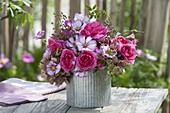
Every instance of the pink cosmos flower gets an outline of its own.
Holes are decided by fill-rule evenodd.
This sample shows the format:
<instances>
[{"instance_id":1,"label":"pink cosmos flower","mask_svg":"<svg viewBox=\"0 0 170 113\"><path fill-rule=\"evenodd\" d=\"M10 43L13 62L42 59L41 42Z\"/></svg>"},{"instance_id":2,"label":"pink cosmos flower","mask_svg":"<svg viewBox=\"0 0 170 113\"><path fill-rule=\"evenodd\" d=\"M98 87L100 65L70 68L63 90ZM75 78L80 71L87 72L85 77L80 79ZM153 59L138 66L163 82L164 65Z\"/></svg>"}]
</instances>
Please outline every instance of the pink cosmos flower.
<instances>
[{"instance_id":1,"label":"pink cosmos flower","mask_svg":"<svg viewBox=\"0 0 170 113\"><path fill-rule=\"evenodd\" d=\"M158 60L157 59L157 57L147 53L148 54L143 55L148 59L154 61Z\"/></svg>"},{"instance_id":2,"label":"pink cosmos flower","mask_svg":"<svg viewBox=\"0 0 170 113\"><path fill-rule=\"evenodd\" d=\"M77 40L76 39L76 44L77 46L79 51L88 50L94 51L96 48L97 43L96 42L94 39L93 41L91 37L84 38L86 37L84 36L79 36Z\"/></svg>"},{"instance_id":3,"label":"pink cosmos flower","mask_svg":"<svg viewBox=\"0 0 170 113\"><path fill-rule=\"evenodd\" d=\"M34 38L35 40L40 39L45 35L45 31L43 30L44 31L39 31L35 37L34 35Z\"/></svg>"},{"instance_id":4,"label":"pink cosmos flower","mask_svg":"<svg viewBox=\"0 0 170 113\"><path fill-rule=\"evenodd\" d=\"M88 16L82 14L76 13L73 20L75 21L78 20L82 21L84 23L88 23L89 21L89 20Z\"/></svg>"},{"instance_id":5,"label":"pink cosmos flower","mask_svg":"<svg viewBox=\"0 0 170 113\"><path fill-rule=\"evenodd\" d=\"M95 68L97 64L97 56L95 52L91 51L84 51L77 57L76 64L76 65L80 70L81 71L91 70Z\"/></svg>"},{"instance_id":6,"label":"pink cosmos flower","mask_svg":"<svg viewBox=\"0 0 170 113\"><path fill-rule=\"evenodd\" d=\"M62 52L60 60L61 67L65 72L69 72L70 71L74 68L75 64L75 54L72 50L66 49L65 48Z\"/></svg>"},{"instance_id":7,"label":"pink cosmos flower","mask_svg":"<svg viewBox=\"0 0 170 113\"><path fill-rule=\"evenodd\" d=\"M59 72L61 68L60 64L55 63L54 61L50 61L49 64L46 65L46 73L51 76L53 76Z\"/></svg>"},{"instance_id":8,"label":"pink cosmos flower","mask_svg":"<svg viewBox=\"0 0 170 113\"><path fill-rule=\"evenodd\" d=\"M51 52L49 48L47 48L44 53L43 56L43 58L48 59L49 59Z\"/></svg>"},{"instance_id":9,"label":"pink cosmos flower","mask_svg":"<svg viewBox=\"0 0 170 113\"><path fill-rule=\"evenodd\" d=\"M37 77L38 80L41 81L41 82L47 80L41 75L43 74L38 74Z\"/></svg>"},{"instance_id":10,"label":"pink cosmos flower","mask_svg":"<svg viewBox=\"0 0 170 113\"><path fill-rule=\"evenodd\" d=\"M29 53L25 52L22 57L23 62L28 63L33 63L35 60L33 56Z\"/></svg>"},{"instance_id":11,"label":"pink cosmos flower","mask_svg":"<svg viewBox=\"0 0 170 113\"><path fill-rule=\"evenodd\" d=\"M76 66L74 70L75 74L75 77L81 77L79 78L87 77L87 73L86 75L85 71L80 71L79 67Z\"/></svg>"},{"instance_id":12,"label":"pink cosmos flower","mask_svg":"<svg viewBox=\"0 0 170 113\"><path fill-rule=\"evenodd\" d=\"M82 35L88 37L89 36L93 38L94 39L98 40L102 40L107 36L108 28L101 24L101 23L94 21L96 22L89 22L84 28L81 32Z\"/></svg>"},{"instance_id":13,"label":"pink cosmos flower","mask_svg":"<svg viewBox=\"0 0 170 113\"><path fill-rule=\"evenodd\" d=\"M116 51L109 49L111 48L107 45L108 46L101 46L102 54L103 57L108 58L112 58L118 53Z\"/></svg>"},{"instance_id":14,"label":"pink cosmos flower","mask_svg":"<svg viewBox=\"0 0 170 113\"><path fill-rule=\"evenodd\" d=\"M54 38L49 38L48 41L48 48L49 48L51 52L55 52L57 50L55 49L62 50L64 47L64 41Z\"/></svg>"},{"instance_id":15,"label":"pink cosmos flower","mask_svg":"<svg viewBox=\"0 0 170 113\"><path fill-rule=\"evenodd\" d=\"M84 14L80 14L76 13L72 24L73 29L76 33L80 33L81 31L84 27L89 21L89 18L88 17L83 15Z\"/></svg>"},{"instance_id":16,"label":"pink cosmos flower","mask_svg":"<svg viewBox=\"0 0 170 113\"><path fill-rule=\"evenodd\" d=\"M4 54L0 54L0 68L7 67L5 68L10 68L12 64L11 64L10 60L6 57L5 56Z\"/></svg>"},{"instance_id":17,"label":"pink cosmos flower","mask_svg":"<svg viewBox=\"0 0 170 113\"><path fill-rule=\"evenodd\" d=\"M66 47L74 51L76 51L75 44L75 39L72 37L71 36L68 40L67 42L66 40ZM77 36L76 35L76 37L77 37Z\"/></svg>"},{"instance_id":18,"label":"pink cosmos flower","mask_svg":"<svg viewBox=\"0 0 170 113\"><path fill-rule=\"evenodd\" d=\"M138 49L136 51L137 56L142 57L144 57L144 54L142 50Z\"/></svg>"},{"instance_id":19,"label":"pink cosmos flower","mask_svg":"<svg viewBox=\"0 0 170 113\"><path fill-rule=\"evenodd\" d=\"M69 20L65 20L64 25L65 23L66 29L63 29L63 31L67 34L65 35L70 36L72 32L72 22Z\"/></svg>"}]
</instances>

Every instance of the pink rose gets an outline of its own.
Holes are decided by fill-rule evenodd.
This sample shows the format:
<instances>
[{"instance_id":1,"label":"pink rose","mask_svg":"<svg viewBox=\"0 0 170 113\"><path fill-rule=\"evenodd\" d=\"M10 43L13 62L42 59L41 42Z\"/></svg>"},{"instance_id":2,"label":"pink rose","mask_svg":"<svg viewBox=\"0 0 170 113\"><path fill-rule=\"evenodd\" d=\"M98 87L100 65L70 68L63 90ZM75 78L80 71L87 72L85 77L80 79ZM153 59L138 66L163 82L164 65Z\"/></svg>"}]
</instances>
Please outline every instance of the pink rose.
<instances>
[{"instance_id":1,"label":"pink rose","mask_svg":"<svg viewBox=\"0 0 170 113\"><path fill-rule=\"evenodd\" d=\"M93 38L94 39L98 40L102 40L107 36L108 28L101 24L102 23L96 22L89 22L84 28L81 32L81 34L85 36L89 36Z\"/></svg>"},{"instance_id":2,"label":"pink rose","mask_svg":"<svg viewBox=\"0 0 170 113\"><path fill-rule=\"evenodd\" d=\"M76 64L77 66L80 70L81 71L90 70L96 67L97 63L97 57L96 53L95 53L92 51L84 51L78 56Z\"/></svg>"},{"instance_id":3,"label":"pink rose","mask_svg":"<svg viewBox=\"0 0 170 113\"><path fill-rule=\"evenodd\" d=\"M127 39L122 36L117 36L114 38L112 39L115 40L120 44L124 44L133 43L131 41Z\"/></svg>"},{"instance_id":4,"label":"pink rose","mask_svg":"<svg viewBox=\"0 0 170 113\"><path fill-rule=\"evenodd\" d=\"M121 46L120 51L123 56L124 56L125 60L127 60L130 64L134 64L134 60L136 57L136 47L132 44L125 44Z\"/></svg>"},{"instance_id":5,"label":"pink rose","mask_svg":"<svg viewBox=\"0 0 170 113\"><path fill-rule=\"evenodd\" d=\"M75 54L72 50L66 49L65 48L62 52L60 60L60 64L62 69L66 72L68 72L74 68L75 64Z\"/></svg>"},{"instance_id":6,"label":"pink rose","mask_svg":"<svg viewBox=\"0 0 170 113\"><path fill-rule=\"evenodd\" d=\"M48 41L48 48L49 48L51 52L55 52L56 50L57 49L62 50L64 47L64 41L57 39L53 38L49 38Z\"/></svg>"}]
</instances>

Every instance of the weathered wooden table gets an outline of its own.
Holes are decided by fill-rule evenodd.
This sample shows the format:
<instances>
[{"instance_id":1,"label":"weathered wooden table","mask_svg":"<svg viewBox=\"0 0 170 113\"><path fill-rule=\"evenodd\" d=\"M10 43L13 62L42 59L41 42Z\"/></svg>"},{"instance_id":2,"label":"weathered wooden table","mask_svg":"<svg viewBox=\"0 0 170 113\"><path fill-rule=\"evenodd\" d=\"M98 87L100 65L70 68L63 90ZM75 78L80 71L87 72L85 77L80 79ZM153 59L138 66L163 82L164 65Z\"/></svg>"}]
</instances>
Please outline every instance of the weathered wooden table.
<instances>
[{"instance_id":1,"label":"weathered wooden table","mask_svg":"<svg viewBox=\"0 0 170 113\"><path fill-rule=\"evenodd\" d=\"M167 95L168 94L168 90L166 89L149 89L139 88L141 89L133 88L128 89L126 88L118 88L114 87L113 89L112 87L112 104L109 106L103 108L91 109L80 109L71 107L66 104L66 91L64 90L60 92L51 94L50 95L46 95L49 99L46 101L40 102L30 103L19 105L12 106L8 107L0 107L0 113L101 113L99 112L104 113L153 113L157 112L161 104Z\"/></svg>"}]
</instances>

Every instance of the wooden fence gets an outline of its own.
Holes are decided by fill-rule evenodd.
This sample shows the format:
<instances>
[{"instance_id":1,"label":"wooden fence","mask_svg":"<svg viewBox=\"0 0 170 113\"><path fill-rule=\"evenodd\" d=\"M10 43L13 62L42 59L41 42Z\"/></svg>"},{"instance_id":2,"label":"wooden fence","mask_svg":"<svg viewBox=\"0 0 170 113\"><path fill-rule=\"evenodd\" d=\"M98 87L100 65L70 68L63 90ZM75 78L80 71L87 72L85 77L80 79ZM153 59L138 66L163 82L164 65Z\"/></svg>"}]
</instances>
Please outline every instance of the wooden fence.
<instances>
[{"instance_id":1,"label":"wooden fence","mask_svg":"<svg viewBox=\"0 0 170 113\"><path fill-rule=\"evenodd\" d=\"M83 4L89 4L90 6L92 1L95 2L98 8L106 10L110 13L110 17L112 21L113 25L115 25L118 30L118 31L122 32L128 28L129 29L137 29L140 31L144 31L144 33L140 33L138 36L139 42L140 47L150 49L156 52L161 55L160 61L164 61L165 53L167 53L167 62L166 75L166 79L170 81L170 39L167 44L168 36L168 29L170 6L170 0L131 0L130 3L130 9L129 13L130 18L128 26L125 26L125 21L127 17L126 14L126 8L129 2L129 0L120 0L122 1L114 0L67 0L70 8L69 14L70 12L71 17L73 17L75 12L81 12L81 2L83 2ZM12 60L15 56L16 51L18 47L18 42L19 38L18 32L15 28L15 24L9 22L9 19L4 19L6 20L0 21L0 53L4 53ZM42 0L42 13L41 24L42 30L46 30L47 28L46 23L47 25L47 12L48 14L47 8L48 0ZM27 48L28 48L29 38L29 25L28 23L24 29L24 32L22 36L23 44L23 50ZM56 13L59 11L61 11L61 7L68 7L66 6L61 6L61 2L63 2L63 0L54 0ZM170 104L166 102L165 101L163 112L165 113L169 113L170 111ZM137 2L140 2L140 8L139 12L137 12ZM88 9L84 8L82 13L83 13L87 14L87 10ZM136 19L140 21L136 24L138 24L138 27L135 26ZM168 44L168 50L164 47ZM4 15L6 13L4 12L0 16ZM100 19L103 21L104 17ZM58 27L56 23L55 27ZM163 70L161 67L160 65L160 69ZM141 14L136 14L139 13Z\"/></svg>"}]
</instances>

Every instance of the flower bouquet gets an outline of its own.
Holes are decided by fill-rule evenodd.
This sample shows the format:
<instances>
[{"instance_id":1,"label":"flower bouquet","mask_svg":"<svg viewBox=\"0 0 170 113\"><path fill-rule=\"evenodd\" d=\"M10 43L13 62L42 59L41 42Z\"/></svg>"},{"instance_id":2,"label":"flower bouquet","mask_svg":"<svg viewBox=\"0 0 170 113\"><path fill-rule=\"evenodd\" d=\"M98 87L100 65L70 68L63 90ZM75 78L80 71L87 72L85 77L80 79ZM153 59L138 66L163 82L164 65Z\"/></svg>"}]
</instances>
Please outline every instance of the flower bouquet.
<instances>
[{"instance_id":1,"label":"flower bouquet","mask_svg":"<svg viewBox=\"0 0 170 113\"><path fill-rule=\"evenodd\" d=\"M85 107L83 108L92 107L100 107L105 106L110 104L111 87L111 83L110 76L119 74L120 72L124 72L124 67L133 64L136 56L136 41L134 34L132 34L126 37L120 35L119 33L115 34L115 31L109 21L104 25L97 21L91 21L88 16L81 14L76 13L73 19L69 19L64 16L60 16L64 18L60 22L60 26L52 36L48 40L47 48L40 63L40 66L42 74L50 83L54 84L59 85L66 81L67 85L67 104L76 107ZM44 31L42 32L38 32L35 38L38 39L44 35Z\"/></svg>"}]
</instances>

